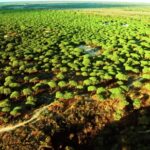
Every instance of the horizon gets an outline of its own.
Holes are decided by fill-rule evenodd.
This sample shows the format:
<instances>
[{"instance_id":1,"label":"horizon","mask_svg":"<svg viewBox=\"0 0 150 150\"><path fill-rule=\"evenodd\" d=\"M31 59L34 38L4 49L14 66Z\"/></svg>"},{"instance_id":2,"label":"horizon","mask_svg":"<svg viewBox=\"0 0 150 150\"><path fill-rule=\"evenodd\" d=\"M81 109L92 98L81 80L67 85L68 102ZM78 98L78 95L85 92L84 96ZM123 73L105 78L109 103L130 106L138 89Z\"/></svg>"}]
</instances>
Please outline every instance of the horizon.
<instances>
[{"instance_id":1,"label":"horizon","mask_svg":"<svg viewBox=\"0 0 150 150\"><path fill-rule=\"evenodd\" d=\"M70 2L68 3L73 2L113 2L128 3L150 3L150 1L148 0L91 0L93 1L87 0L79 0L81 1L77 0L55 0L57 1L51 0L43 0L45 1L39 0L0 0L0 3L9 3L10 2L15 3L19 2L17 3L22 2L57 2L55 3L62 2Z\"/></svg>"}]
</instances>

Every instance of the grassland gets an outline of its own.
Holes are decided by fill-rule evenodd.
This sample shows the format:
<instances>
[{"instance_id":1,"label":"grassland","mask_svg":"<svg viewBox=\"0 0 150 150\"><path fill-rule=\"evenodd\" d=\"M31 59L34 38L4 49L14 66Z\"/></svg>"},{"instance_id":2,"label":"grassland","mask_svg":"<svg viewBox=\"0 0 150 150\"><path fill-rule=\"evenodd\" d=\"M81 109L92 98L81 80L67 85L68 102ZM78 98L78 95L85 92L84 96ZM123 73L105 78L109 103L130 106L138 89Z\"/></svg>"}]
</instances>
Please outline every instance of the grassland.
<instances>
[{"instance_id":1,"label":"grassland","mask_svg":"<svg viewBox=\"0 0 150 150\"><path fill-rule=\"evenodd\" d=\"M0 13L0 121L1 125L0 130L0 149L5 150L9 149L16 150L58 149L93 150L108 150L113 149L117 150L121 149L132 150L136 149L140 150L150 148L149 141L150 139L149 132L150 118L149 120L150 108L150 68L150 11L148 6L146 7L133 7L113 8L74 10L1 10Z\"/></svg>"},{"instance_id":2,"label":"grassland","mask_svg":"<svg viewBox=\"0 0 150 150\"><path fill-rule=\"evenodd\" d=\"M108 9L109 8L94 9L90 9L84 10L82 11L89 14L90 13L100 15L112 16L116 16L131 17L135 17L139 18L143 16L148 18L150 15L150 6L145 7L147 6L143 7L139 7L131 8L133 7L129 8L131 7L118 8L114 8Z\"/></svg>"}]
</instances>

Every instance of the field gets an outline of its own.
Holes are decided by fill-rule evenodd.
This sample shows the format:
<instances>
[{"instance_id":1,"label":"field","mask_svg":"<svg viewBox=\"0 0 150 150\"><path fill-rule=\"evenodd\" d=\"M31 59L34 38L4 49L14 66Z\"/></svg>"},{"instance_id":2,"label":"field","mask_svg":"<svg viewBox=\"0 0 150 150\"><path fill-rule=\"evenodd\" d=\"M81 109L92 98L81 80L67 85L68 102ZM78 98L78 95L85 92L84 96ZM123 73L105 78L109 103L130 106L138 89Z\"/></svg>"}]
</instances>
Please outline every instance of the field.
<instances>
[{"instance_id":1,"label":"field","mask_svg":"<svg viewBox=\"0 0 150 150\"><path fill-rule=\"evenodd\" d=\"M91 8L89 9L95 8L93 9L100 8L115 8L132 7L130 8L137 7L145 7L149 6L149 4L143 3L120 3L114 2L116 3L110 2L79 2L81 1L75 2L75 3L71 1L66 2L48 1L35 1L31 2L19 2L5 3L7 2L0 3L0 9L5 10L20 9L52 9L52 10L57 9L84 9Z\"/></svg>"},{"instance_id":2,"label":"field","mask_svg":"<svg viewBox=\"0 0 150 150\"><path fill-rule=\"evenodd\" d=\"M150 6L136 7L123 7L115 8L60 10L0 10L0 149L5 150L9 149L12 150L43 150L48 149L61 150L83 150L87 149L92 150L119 150L150 149L150 127L150 45Z\"/></svg>"}]
</instances>

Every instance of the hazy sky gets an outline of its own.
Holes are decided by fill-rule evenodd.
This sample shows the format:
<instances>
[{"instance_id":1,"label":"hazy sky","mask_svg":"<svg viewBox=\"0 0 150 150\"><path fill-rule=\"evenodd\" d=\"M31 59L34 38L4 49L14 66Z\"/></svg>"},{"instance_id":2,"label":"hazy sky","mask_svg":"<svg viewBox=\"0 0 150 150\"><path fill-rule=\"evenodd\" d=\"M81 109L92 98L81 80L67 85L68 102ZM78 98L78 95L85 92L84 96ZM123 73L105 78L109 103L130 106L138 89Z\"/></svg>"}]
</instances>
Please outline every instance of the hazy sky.
<instances>
[{"instance_id":1,"label":"hazy sky","mask_svg":"<svg viewBox=\"0 0 150 150\"><path fill-rule=\"evenodd\" d=\"M98 1L96 2L100 1L98 2L103 1L111 1L115 2L113 1L126 2L145 2L150 3L150 0L42 0L45 1L65 1L69 2L74 1L81 1L79 2L84 1ZM0 2L15 2L26 1L24 2L33 1L43 1L41 0L0 0Z\"/></svg>"}]
</instances>

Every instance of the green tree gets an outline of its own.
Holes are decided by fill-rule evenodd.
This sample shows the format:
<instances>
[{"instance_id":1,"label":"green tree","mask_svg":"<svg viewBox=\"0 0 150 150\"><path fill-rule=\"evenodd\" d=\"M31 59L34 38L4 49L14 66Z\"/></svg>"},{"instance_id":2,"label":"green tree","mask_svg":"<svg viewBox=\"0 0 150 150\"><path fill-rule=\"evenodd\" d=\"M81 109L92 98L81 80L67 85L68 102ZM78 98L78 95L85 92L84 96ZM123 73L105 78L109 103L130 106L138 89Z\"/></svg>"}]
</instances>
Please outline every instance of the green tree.
<instances>
[{"instance_id":1,"label":"green tree","mask_svg":"<svg viewBox=\"0 0 150 150\"><path fill-rule=\"evenodd\" d=\"M116 78L120 80L127 81L128 79L127 75L121 74L123 73L118 73L116 76Z\"/></svg>"},{"instance_id":2,"label":"green tree","mask_svg":"<svg viewBox=\"0 0 150 150\"><path fill-rule=\"evenodd\" d=\"M4 88L3 94L7 95L11 94L11 89L9 88Z\"/></svg>"},{"instance_id":3,"label":"green tree","mask_svg":"<svg viewBox=\"0 0 150 150\"><path fill-rule=\"evenodd\" d=\"M59 81L58 84L59 88L60 86L61 88L66 86L66 82L64 81Z\"/></svg>"},{"instance_id":4,"label":"green tree","mask_svg":"<svg viewBox=\"0 0 150 150\"><path fill-rule=\"evenodd\" d=\"M65 77L62 73L58 73L56 77L59 79L64 79Z\"/></svg>"},{"instance_id":5,"label":"green tree","mask_svg":"<svg viewBox=\"0 0 150 150\"><path fill-rule=\"evenodd\" d=\"M39 81L39 78L37 77L33 77L35 78L32 78L28 81L31 83L35 83Z\"/></svg>"},{"instance_id":6,"label":"green tree","mask_svg":"<svg viewBox=\"0 0 150 150\"><path fill-rule=\"evenodd\" d=\"M142 78L145 79L149 80L150 78L150 74L144 74L143 73Z\"/></svg>"},{"instance_id":7,"label":"green tree","mask_svg":"<svg viewBox=\"0 0 150 150\"><path fill-rule=\"evenodd\" d=\"M14 79L14 77L12 76L7 76L5 79L6 82L12 82Z\"/></svg>"},{"instance_id":8,"label":"green tree","mask_svg":"<svg viewBox=\"0 0 150 150\"><path fill-rule=\"evenodd\" d=\"M84 58L82 64L85 66L90 66L91 62L89 58Z\"/></svg>"},{"instance_id":9,"label":"green tree","mask_svg":"<svg viewBox=\"0 0 150 150\"><path fill-rule=\"evenodd\" d=\"M102 87L101 87L97 88L97 89L96 93L99 94L105 93L106 91L106 89Z\"/></svg>"},{"instance_id":10,"label":"green tree","mask_svg":"<svg viewBox=\"0 0 150 150\"><path fill-rule=\"evenodd\" d=\"M88 92L89 91L91 92L96 91L96 87L94 86L89 86L88 88Z\"/></svg>"},{"instance_id":11,"label":"green tree","mask_svg":"<svg viewBox=\"0 0 150 150\"><path fill-rule=\"evenodd\" d=\"M30 88L26 88L22 90L23 95L25 96L32 95L33 92L32 91Z\"/></svg>"},{"instance_id":12,"label":"green tree","mask_svg":"<svg viewBox=\"0 0 150 150\"><path fill-rule=\"evenodd\" d=\"M37 100L36 98L32 96L28 96L26 102L25 103L26 105L30 105L35 106L35 104Z\"/></svg>"},{"instance_id":13,"label":"green tree","mask_svg":"<svg viewBox=\"0 0 150 150\"><path fill-rule=\"evenodd\" d=\"M64 95L64 99L69 99L73 98L73 96L72 92L69 92L65 91Z\"/></svg>"},{"instance_id":14,"label":"green tree","mask_svg":"<svg viewBox=\"0 0 150 150\"><path fill-rule=\"evenodd\" d=\"M48 84L50 88L56 88L57 86L55 81L49 81Z\"/></svg>"},{"instance_id":15,"label":"green tree","mask_svg":"<svg viewBox=\"0 0 150 150\"><path fill-rule=\"evenodd\" d=\"M4 107L4 109L3 107L1 111L7 113L11 111L11 108L9 107Z\"/></svg>"},{"instance_id":16,"label":"green tree","mask_svg":"<svg viewBox=\"0 0 150 150\"><path fill-rule=\"evenodd\" d=\"M71 87L76 87L78 85L76 81L72 80L71 81L70 79L69 84Z\"/></svg>"},{"instance_id":17,"label":"green tree","mask_svg":"<svg viewBox=\"0 0 150 150\"><path fill-rule=\"evenodd\" d=\"M0 94L4 94L4 92L5 86L0 86Z\"/></svg>"},{"instance_id":18,"label":"green tree","mask_svg":"<svg viewBox=\"0 0 150 150\"><path fill-rule=\"evenodd\" d=\"M59 90L58 93L57 91L55 97L58 99L63 98L63 92L62 94Z\"/></svg>"},{"instance_id":19,"label":"green tree","mask_svg":"<svg viewBox=\"0 0 150 150\"><path fill-rule=\"evenodd\" d=\"M17 91L15 91L11 93L10 98L13 99L13 98L18 99L20 95L21 94Z\"/></svg>"},{"instance_id":20,"label":"green tree","mask_svg":"<svg viewBox=\"0 0 150 150\"><path fill-rule=\"evenodd\" d=\"M141 100L139 99L134 99L133 101L133 105L135 109L139 109L141 106Z\"/></svg>"},{"instance_id":21,"label":"green tree","mask_svg":"<svg viewBox=\"0 0 150 150\"><path fill-rule=\"evenodd\" d=\"M18 106L14 108L13 109L10 113L13 117L14 116L20 115L22 108L21 106Z\"/></svg>"},{"instance_id":22,"label":"green tree","mask_svg":"<svg viewBox=\"0 0 150 150\"><path fill-rule=\"evenodd\" d=\"M19 83L17 83L13 82L15 83L11 83L10 82L9 87L13 88L17 88L21 86Z\"/></svg>"},{"instance_id":23,"label":"green tree","mask_svg":"<svg viewBox=\"0 0 150 150\"><path fill-rule=\"evenodd\" d=\"M3 99L5 100L0 101L0 108L10 107L10 103L8 99Z\"/></svg>"},{"instance_id":24,"label":"green tree","mask_svg":"<svg viewBox=\"0 0 150 150\"><path fill-rule=\"evenodd\" d=\"M91 83L93 82L89 79L87 79L83 81L83 84L88 86L89 85L93 84Z\"/></svg>"}]
</instances>

